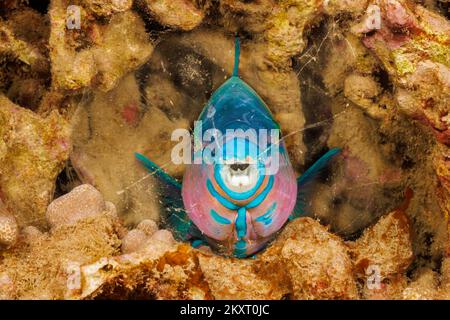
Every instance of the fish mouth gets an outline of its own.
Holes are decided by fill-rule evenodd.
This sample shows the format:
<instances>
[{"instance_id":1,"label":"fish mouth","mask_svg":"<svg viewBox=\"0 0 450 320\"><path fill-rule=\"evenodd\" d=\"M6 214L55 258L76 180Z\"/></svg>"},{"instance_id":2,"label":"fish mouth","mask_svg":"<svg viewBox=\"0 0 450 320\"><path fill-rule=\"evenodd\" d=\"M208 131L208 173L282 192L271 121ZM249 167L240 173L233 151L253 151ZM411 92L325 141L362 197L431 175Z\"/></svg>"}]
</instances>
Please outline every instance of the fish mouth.
<instances>
[{"instance_id":1,"label":"fish mouth","mask_svg":"<svg viewBox=\"0 0 450 320\"><path fill-rule=\"evenodd\" d=\"M245 162L232 162L224 165L221 171L222 180L230 190L237 192L245 192L250 190L254 188L258 181L259 175L257 165L253 163Z\"/></svg>"}]
</instances>

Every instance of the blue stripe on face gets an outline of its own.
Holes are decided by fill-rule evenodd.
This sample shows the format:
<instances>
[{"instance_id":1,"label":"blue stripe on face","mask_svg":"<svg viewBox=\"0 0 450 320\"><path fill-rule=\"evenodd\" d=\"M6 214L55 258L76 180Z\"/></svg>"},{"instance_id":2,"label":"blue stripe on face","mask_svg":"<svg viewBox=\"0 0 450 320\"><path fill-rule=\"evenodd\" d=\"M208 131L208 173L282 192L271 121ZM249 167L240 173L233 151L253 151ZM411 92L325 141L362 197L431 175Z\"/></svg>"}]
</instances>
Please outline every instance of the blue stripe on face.
<instances>
[{"instance_id":1,"label":"blue stripe on face","mask_svg":"<svg viewBox=\"0 0 450 320\"><path fill-rule=\"evenodd\" d=\"M235 243L235 248L233 253L236 257L241 258L243 258L247 256L246 251L246 242L243 240L239 240L239 241Z\"/></svg>"},{"instance_id":2,"label":"blue stripe on face","mask_svg":"<svg viewBox=\"0 0 450 320\"><path fill-rule=\"evenodd\" d=\"M272 217L277 205L277 204L275 201L270 207L266 213L254 220L261 223L265 225L266 226L272 223Z\"/></svg>"},{"instance_id":3,"label":"blue stripe on face","mask_svg":"<svg viewBox=\"0 0 450 320\"><path fill-rule=\"evenodd\" d=\"M231 221L224 217L218 214L215 210L211 209L210 213L212 217L217 223L222 224L231 224Z\"/></svg>"},{"instance_id":4,"label":"blue stripe on face","mask_svg":"<svg viewBox=\"0 0 450 320\"><path fill-rule=\"evenodd\" d=\"M246 216L246 208L244 207L242 207L237 210L238 215L236 221L236 228L238 239L242 239L246 235L247 231Z\"/></svg>"},{"instance_id":5,"label":"blue stripe on face","mask_svg":"<svg viewBox=\"0 0 450 320\"><path fill-rule=\"evenodd\" d=\"M207 183L207 188L208 190L214 198L216 198L221 204L222 205L228 209L233 210L237 210L239 207L234 204L219 194L214 188L210 180L208 179L206 183Z\"/></svg>"},{"instance_id":6,"label":"blue stripe on face","mask_svg":"<svg viewBox=\"0 0 450 320\"><path fill-rule=\"evenodd\" d=\"M274 176L270 176L268 183L268 184L264 190L254 199L247 205L245 206L248 208L253 208L259 205L264 201L268 194L271 190L273 186L274 182Z\"/></svg>"},{"instance_id":7,"label":"blue stripe on face","mask_svg":"<svg viewBox=\"0 0 450 320\"><path fill-rule=\"evenodd\" d=\"M236 205L218 193L214 188L211 181L208 179L206 183L207 184L207 188L211 195L218 200L221 204L222 205L228 209L233 210L238 210L240 207ZM268 184L262 192L254 199L248 204L245 207L250 209L255 207L262 203L265 199L272 188L274 183L274 176L270 176L268 183Z\"/></svg>"}]
</instances>

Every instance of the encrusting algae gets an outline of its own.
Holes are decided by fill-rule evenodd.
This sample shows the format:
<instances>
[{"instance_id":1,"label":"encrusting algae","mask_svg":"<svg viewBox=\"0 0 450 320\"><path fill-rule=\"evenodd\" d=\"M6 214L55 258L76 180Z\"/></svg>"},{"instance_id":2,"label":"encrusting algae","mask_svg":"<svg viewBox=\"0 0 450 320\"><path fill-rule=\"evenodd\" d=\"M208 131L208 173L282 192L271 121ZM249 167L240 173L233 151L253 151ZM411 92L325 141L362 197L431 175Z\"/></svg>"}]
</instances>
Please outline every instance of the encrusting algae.
<instances>
[{"instance_id":1,"label":"encrusting algae","mask_svg":"<svg viewBox=\"0 0 450 320\"><path fill-rule=\"evenodd\" d=\"M21 0L11 0L0 3L0 299L450 299L450 133L449 129L450 65L448 2L444 1L382 0L354 1L350 0L172 1L49 0L38 6ZM177 241L173 230L167 229L156 179L147 175L134 159L134 151L147 155L170 174L181 179L186 168L171 162L172 132L178 128L190 129L210 96L232 71L233 36L237 32L243 41L239 75L261 95L282 128L291 163L298 174L303 172L328 149L339 147L343 151L322 175L306 208L308 215L289 222L265 249L248 259L222 257L207 246L193 247L190 243ZM69 28L68 13L80 13L80 28Z\"/></svg>"}]
</instances>

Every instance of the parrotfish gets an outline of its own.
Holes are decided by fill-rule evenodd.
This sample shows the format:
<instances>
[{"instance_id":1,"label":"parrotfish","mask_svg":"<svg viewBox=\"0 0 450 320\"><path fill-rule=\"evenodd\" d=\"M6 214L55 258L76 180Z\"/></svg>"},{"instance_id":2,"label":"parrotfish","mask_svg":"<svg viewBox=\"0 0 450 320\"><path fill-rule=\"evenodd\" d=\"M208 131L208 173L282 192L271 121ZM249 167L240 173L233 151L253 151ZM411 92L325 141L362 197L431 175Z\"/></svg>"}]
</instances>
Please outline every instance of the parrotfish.
<instances>
[{"instance_id":1,"label":"parrotfish","mask_svg":"<svg viewBox=\"0 0 450 320\"><path fill-rule=\"evenodd\" d=\"M194 141L195 147L192 154L191 163L186 165L182 185L154 163L141 154L135 153L136 158L158 179L160 190L161 200L166 210L162 220L168 225L178 240L191 242L194 247L205 243L221 254L241 258L254 255L265 247L289 221L304 215L305 208L311 194L311 183L335 156L341 151L337 148L331 149L318 160L297 179L290 161L284 141L280 138L280 127L273 117L269 109L262 99L238 74L240 49L239 38L235 39L235 58L232 76L215 91L201 113L198 122L202 126L194 128L194 139L198 140L206 134L213 132L212 143ZM257 135L247 133L256 131Z\"/></svg>"}]
</instances>

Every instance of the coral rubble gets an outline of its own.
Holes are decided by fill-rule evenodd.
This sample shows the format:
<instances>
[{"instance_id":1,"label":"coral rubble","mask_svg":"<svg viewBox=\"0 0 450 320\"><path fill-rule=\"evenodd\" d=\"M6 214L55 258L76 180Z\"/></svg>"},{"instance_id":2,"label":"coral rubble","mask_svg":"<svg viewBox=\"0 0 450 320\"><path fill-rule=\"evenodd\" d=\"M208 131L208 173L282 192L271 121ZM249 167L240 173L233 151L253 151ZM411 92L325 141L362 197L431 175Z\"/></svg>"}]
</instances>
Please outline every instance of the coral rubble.
<instances>
[{"instance_id":1,"label":"coral rubble","mask_svg":"<svg viewBox=\"0 0 450 320\"><path fill-rule=\"evenodd\" d=\"M358 239L347 243L316 221L310 218L300 218L288 225L268 248L253 259L233 259L221 257L209 251L194 249L188 245L176 242L168 230L157 230L156 224L150 220L144 220L135 229L127 231L116 215L114 206L105 202L99 193L91 185L82 185L51 203L47 215L52 228L47 232L42 232L32 226L23 229L15 246L3 252L0 272L6 298L59 299L130 298L177 299L280 299L284 297L299 299L355 299L362 295L368 298L396 297L411 298L442 297L446 284L446 278L442 279L441 289L433 273L420 274L408 285L404 274L412 260L409 224L405 215L400 209L382 218ZM379 265L379 280L383 287L361 289L357 279L367 281L367 268L371 265ZM434 285L429 294L424 288L429 285L429 275ZM81 201L85 202L85 209L75 206ZM45 270L37 271L46 260ZM397 282L400 289L390 289Z\"/></svg>"},{"instance_id":2,"label":"coral rubble","mask_svg":"<svg viewBox=\"0 0 450 320\"><path fill-rule=\"evenodd\" d=\"M103 257L119 253L120 243L119 236L121 232L120 225L115 215L105 209L96 215L92 215L90 210L83 212L79 211L79 215L75 217L70 216L74 209L74 204L80 202L79 198L80 194L93 193L98 192L90 186L80 186L77 190L62 199L58 199L53 203L50 216L54 222L49 232L41 232L37 229L25 228L20 234L18 243L11 249L2 252L2 262L0 266L0 273L4 279L10 279L14 287L9 298L32 299L59 299L66 298L76 284L76 267L80 265L93 262ZM57 215L59 220L54 220Z\"/></svg>"},{"instance_id":3,"label":"coral rubble","mask_svg":"<svg viewBox=\"0 0 450 320\"><path fill-rule=\"evenodd\" d=\"M290 224L270 247L254 259L231 259L218 256L210 252L196 249L174 241L169 231L156 229L154 224L148 220L127 233L112 209L107 206L95 189L88 185L82 185L67 195L55 200L50 206L48 218L62 217L51 228L48 233L28 229L22 231L19 243L13 248L3 252L3 261L0 268L3 278L13 282L15 298L134 298L179 299L189 298L240 299L279 299L286 296L298 299L350 299L359 297L356 272L364 259L372 259L369 263L380 263L384 269L383 260L398 264L381 272L382 277L402 275L411 261L411 249L398 261L391 261L391 251L382 251L378 240L368 242L368 234L375 233L385 242L389 232L397 231L393 238L405 244L389 244L410 248L409 231L400 224L403 218L394 214L384 217L360 239L348 244L311 218L301 218ZM92 198L92 208L72 214L77 208L73 205L84 195ZM34 271L40 263L52 257L52 262L46 268L46 272L38 273ZM42 284L42 290L29 286L29 282ZM55 272L59 274L53 279L47 278ZM392 248L392 253L403 251Z\"/></svg>"},{"instance_id":4,"label":"coral rubble","mask_svg":"<svg viewBox=\"0 0 450 320\"><path fill-rule=\"evenodd\" d=\"M4 96L0 94L0 146L1 150L0 157L0 197L16 218L20 226L31 224L42 224L48 205L52 199L55 186L55 180L68 158L71 147L69 124L55 110L47 117L43 118L29 110L17 106Z\"/></svg>"},{"instance_id":5,"label":"coral rubble","mask_svg":"<svg viewBox=\"0 0 450 320\"><path fill-rule=\"evenodd\" d=\"M379 222L372 227L365 230L364 234L351 245L351 254L355 263L355 268L356 272L364 277L367 273L367 269L376 265L379 269L380 276L386 278L406 271L413 259L413 254L411 244L408 219L404 212L400 211L395 211L381 218ZM392 240L386 243L387 239Z\"/></svg>"},{"instance_id":6,"label":"coral rubble","mask_svg":"<svg viewBox=\"0 0 450 320\"><path fill-rule=\"evenodd\" d=\"M288 225L274 244L261 255L261 272L268 274L279 268L279 271L275 273L276 277L287 282L288 288L292 288L290 293L294 299L354 299L358 297L355 278L353 272L353 266L346 246L340 238L329 233L326 228L310 218L301 218ZM284 273L281 277L279 272Z\"/></svg>"},{"instance_id":7,"label":"coral rubble","mask_svg":"<svg viewBox=\"0 0 450 320\"><path fill-rule=\"evenodd\" d=\"M10 247L16 243L18 237L19 229L16 221L13 215L8 212L2 202L0 200L0 246L6 247Z\"/></svg>"},{"instance_id":8,"label":"coral rubble","mask_svg":"<svg viewBox=\"0 0 450 320\"><path fill-rule=\"evenodd\" d=\"M144 63L151 54L153 47L147 35L141 18L135 12L119 10L112 17L107 25L102 25L95 21L90 19L87 12L82 11L84 20L81 29L66 29L66 9L69 3L63 0L53 1L49 13L52 26L49 41L52 66L52 85L56 89L76 90L90 85L94 85L102 90L107 91L113 88L118 80L126 73ZM98 7L88 1L89 7Z\"/></svg>"},{"instance_id":9,"label":"coral rubble","mask_svg":"<svg viewBox=\"0 0 450 320\"><path fill-rule=\"evenodd\" d=\"M52 0L39 10L24 0L8 0L0 3L0 299L450 299L450 116L450 24L442 1L382 0L74 0ZM188 243L178 242L164 224L164 213L156 180L137 164L132 153L142 152L176 178L182 178L185 165L172 163L171 156L175 143L170 136L175 129L190 129L211 94L230 74L233 62L233 34L241 36L240 77L252 86L268 105L282 129L292 165L301 174L326 148L339 147L343 152L311 187L312 196L305 209L309 215L289 222L266 249L249 259L221 257L207 247L194 248Z\"/></svg>"},{"instance_id":10,"label":"coral rubble","mask_svg":"<svg viewBox=\"0 0 450 320\"><path fill-rule=\"evenodd\" d=\"M190 0L138 0L138 5L146 12L162 24L171 27L187 31L191 30L198 26L202 21L205 15L204 8L198 4L198 1Z\"/></svg>"}]
</instances>

